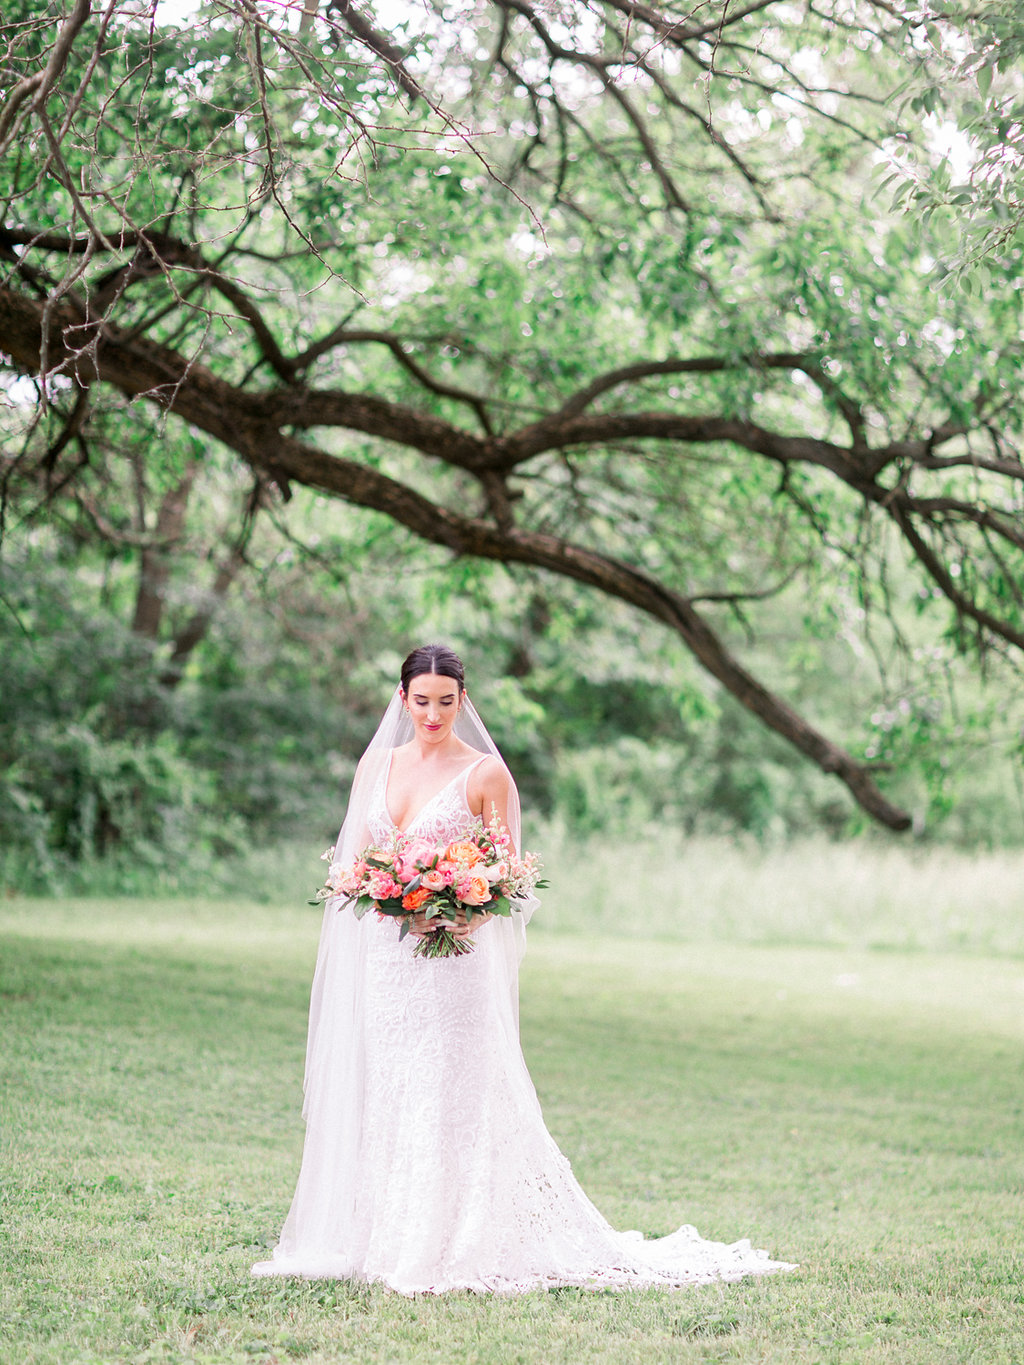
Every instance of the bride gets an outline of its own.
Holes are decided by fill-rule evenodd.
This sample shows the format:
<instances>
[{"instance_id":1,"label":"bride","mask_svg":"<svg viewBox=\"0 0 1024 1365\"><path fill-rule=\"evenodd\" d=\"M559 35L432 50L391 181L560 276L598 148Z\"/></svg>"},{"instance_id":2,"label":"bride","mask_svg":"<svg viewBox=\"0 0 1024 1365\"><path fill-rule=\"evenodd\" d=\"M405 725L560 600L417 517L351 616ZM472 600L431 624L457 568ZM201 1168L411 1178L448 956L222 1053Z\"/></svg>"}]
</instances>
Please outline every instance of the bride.
<instances>
[{"instance_id":1,"label":"bride","mask_svg":"<svg viewBox=\"0 0 1024 1365\"><path fill-rule=\"evenodd\" d=\"M473 918L473 952L436 959L413 957L414 937L399 941L398 924L369 913L360 920L336 900L327 902L312 991L305 1082L306 1138L297 1188L273 1259L253 1266L254 1275L348 1278L382 1283L404 1294L466 1290L514 1293L560 1286L603 1288L668 1287L792 1268L743 1242L727 1245L704 1240L688 1225L659 1240L614 1231L592 1205L546 1128L519 1044L517 972L531 902L509 917ZM346 864L370 844L384 844L398 831L447 843L494 809L520 847L519 801L514 782L466 694L462 663L448 648L429 645L412 652L403 665L400 685L357 770L335 857ZM411 933L422 936L432 928L421 920Z\"/></svg>"}]
</instances>

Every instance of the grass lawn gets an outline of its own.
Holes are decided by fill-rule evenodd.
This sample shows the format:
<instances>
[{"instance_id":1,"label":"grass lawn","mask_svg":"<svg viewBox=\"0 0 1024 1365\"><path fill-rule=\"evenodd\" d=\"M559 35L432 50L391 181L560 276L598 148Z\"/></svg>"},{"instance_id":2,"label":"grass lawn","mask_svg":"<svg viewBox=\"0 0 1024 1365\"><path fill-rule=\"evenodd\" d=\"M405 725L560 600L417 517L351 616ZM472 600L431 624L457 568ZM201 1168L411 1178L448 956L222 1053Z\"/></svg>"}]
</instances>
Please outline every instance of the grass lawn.
<instances>
[{"instance_id":1,"label":"grass lawn","mask_svg":"<svg viewBox=\"0 0 1024 1365\"><path fill-rule=\"evenodd\" d=\"M802 1266L796 1274L674 1292L590 1293L565 1289L508 1300L460 1295L412 1300L348 1283L251 1281L247 1269L272 1244L290 1199L301 1146L299 1107L307 993L318 927L313 910L217 903L10 900L0 905L0 1356L3 1365L83 1365L87 1362L581 1362L757 1362L927 1365L1024 1363L1024 959L871 946L646 941L537 928L522 972L523 1043L549 1124L592 1198L615 1225L660 1235L687 1221L721 1241L743 1236Z\"/></svg>"}]
</instances>

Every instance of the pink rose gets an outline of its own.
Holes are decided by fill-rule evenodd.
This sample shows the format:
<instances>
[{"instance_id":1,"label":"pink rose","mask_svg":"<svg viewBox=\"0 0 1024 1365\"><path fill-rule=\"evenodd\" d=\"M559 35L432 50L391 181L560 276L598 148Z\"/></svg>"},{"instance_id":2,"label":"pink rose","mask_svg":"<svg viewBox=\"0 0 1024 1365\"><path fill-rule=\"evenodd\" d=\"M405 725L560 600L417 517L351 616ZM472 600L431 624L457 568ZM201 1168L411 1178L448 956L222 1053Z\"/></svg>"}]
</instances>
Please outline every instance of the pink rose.
<instances>
[{"instance_id":1,"label":"pink rose","mask_svg":"<svg viewBox=\"0 0 1024 1365\"><path fill-rule=\"evenodd\" d=\"M368 875L365 888L365 893L375 900L393 899L402 895L402 887L392 876L382 869L372 869Z\"/></svg>"},{"instance_id":2,"label":"pink rose","mask_svg":"<svg viewBox=\"0 0 1024 1365\"><path fill-rule=\"evenodd\" d=\"M424 839L413 839L399 851L395 861L395 874L404 883L411 881L423 868L429 866L436 856L436 851L433 845Z\"/></svg>"},{"instance_id":3,"label":"pink rose","mask_svg":"<svg viewBox=\"0 0 1024 1365\"><path fill-rule=\"evenodd\" d=\"M509 871L507 863L503 862L499 862L485 869L484 874L487 878L488 882L492 884L506 879Z\"/></svg>"},{"instance_id":4,"label":"pink rose","mask_svg":"<svg viewBox=\"0 0 1024 1365\"><path fill-rule=\"evenodd\" d=\"M444 889L448 883L445 879L445 874L437 869L433 869L422 873L421 886L431 891L438 891Z\"/></svg>"}]
</instances>

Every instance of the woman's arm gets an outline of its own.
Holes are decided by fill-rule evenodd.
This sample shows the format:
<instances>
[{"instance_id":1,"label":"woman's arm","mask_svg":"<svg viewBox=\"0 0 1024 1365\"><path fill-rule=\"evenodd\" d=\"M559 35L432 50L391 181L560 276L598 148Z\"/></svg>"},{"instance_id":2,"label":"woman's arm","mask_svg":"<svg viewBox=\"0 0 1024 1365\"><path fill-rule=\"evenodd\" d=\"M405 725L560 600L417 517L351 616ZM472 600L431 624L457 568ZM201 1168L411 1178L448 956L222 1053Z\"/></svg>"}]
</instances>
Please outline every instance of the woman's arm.
<instances>
[{"instance_id":1,"label":"woman's arm","mask_svg":"<svg viewBox=\"0 0 1024 1365\"><path fill-rule=\"evenodd\" d=\"M485 826L490 826L496 821L505 827L509 828L509 811L515 791L513 781L507 768L496 757L489 757L472 771L467 786L467 803L472 814L479 816L483 819Z\"/></svg>"},{"instance_id":2,"label":"woman's arm","mask_svg":"<svg viewBox=\"0 0 1024 1365\"><path fill-rule=\"evenodd\" d=\"M467 804L471 814L481 817L488 827L496 821L508 828L509 807L514 788L509 772L499 760L489 756L473 770L467 783ZM412 932L420 934L443 927L455 937L460 938L468 936L493 917L491 913L474 914L468 926L462 910L454 924L437 919L427 922L414 921Z\"/></svg>"},{"instance_id":3,"label":"woman's arm","mask_svg":"<svg viewBox=\"0 0 1024 1365\"><path fill-rule=\"evenodd\" d=\"M346 842L353 854L361 851L370 845L371 841L367 820L369 803L373 781L376 777L381 763L387 754L366 752L359 761L354 775L344 822L352 821L351 829L347 833ZM342 851L339 847L337 854L340 859Z\"/></svg>"}]
</instances>

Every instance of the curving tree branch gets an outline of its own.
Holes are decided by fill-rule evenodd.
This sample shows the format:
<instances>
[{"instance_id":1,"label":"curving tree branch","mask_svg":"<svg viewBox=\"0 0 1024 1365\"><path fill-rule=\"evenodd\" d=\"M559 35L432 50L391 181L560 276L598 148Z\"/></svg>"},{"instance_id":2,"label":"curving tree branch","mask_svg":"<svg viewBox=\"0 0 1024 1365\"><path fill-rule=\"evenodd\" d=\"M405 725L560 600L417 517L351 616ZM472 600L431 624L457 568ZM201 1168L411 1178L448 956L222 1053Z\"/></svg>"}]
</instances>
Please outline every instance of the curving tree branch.
<instances>
[{"instance_id":1,"label":"curving tree branch","mask_svg":"<svg viewBox=\"0 0 1024 1365\"><path fill-rule=\"evenodd\" d=\"M734 659L690 600L615 557L602 554L563 537L497 524L450 510L371 467L330 454L287 434L282 428L295 422L295 407L284 402L288 395L268 395L263 403L199 365L150 341L122 346L111 328L91 355L67 348L62 358L81 382L110 384L131 397L145 397L219 439L261 473L327 491L351 503L384 512L421 537L462 554L547 569L625 601L672 628L699 661L737 700L824 770L837 776L866 811L894 829L907 828L910 818L881 795L869 768L823 736ZM32 301L0 289L0 333L19 365L32 369L39 365L42 343L43 308ZM408 444L408 412L378 399L374 405L376 435L389 419L391 439ZM49 354L56 358L64 341L54 327L49 338ZM438 422L425 443L431 446L445 424ZM348 424L361 414L350 410ZM723 439L724 426L712 439ZM423 429L416 433L423 449Z\"/></svg>"}]
</instances>

